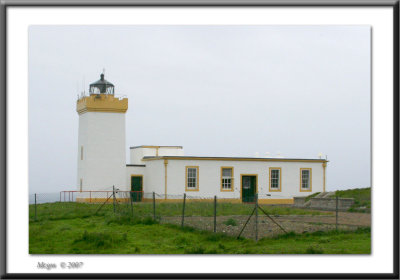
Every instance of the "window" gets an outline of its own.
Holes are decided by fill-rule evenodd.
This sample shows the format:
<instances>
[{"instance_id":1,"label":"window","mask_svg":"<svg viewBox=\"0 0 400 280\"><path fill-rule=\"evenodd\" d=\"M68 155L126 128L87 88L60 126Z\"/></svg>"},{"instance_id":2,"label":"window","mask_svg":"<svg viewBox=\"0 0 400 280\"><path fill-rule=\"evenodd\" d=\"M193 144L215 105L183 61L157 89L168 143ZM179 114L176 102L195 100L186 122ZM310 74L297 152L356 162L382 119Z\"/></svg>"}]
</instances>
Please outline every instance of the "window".
<instances>
[{"instance_id":1,"label":"window","mask_svg":"<svg viewBox=\"0 0 400 280\"><path fill-rule=\"evenodd\" d=\"M311 191L312 189L312 169L310 168L301 168L300 171L300 191Z\"/></svg>"},{"instance_id":2,"label":"window","mask_svg":"<svg viewBox=\"0 0 400 280\"><path fill-rule=\"evenodd\" d=\"M199 182L199 170L198 166L186 166L186 191L198 191L199 187L198 180Z\"/></svg>"},{"instance_id":3,"label":"window","mask_svg":"<svg viewBox=\"0 0 400 280\"><path fill-rule=\"evenodd\" d=\"M80 192L82 192L82 182L83 182L81 177L80 182Z\"/></svg>"},{"instance_id":4,"label":"window","mask_svg":"<svg viewBox=\"0 0 400 280\"><path fill-rule=\"evenodd\" d=\"M269 169L269 179L270 177L269 186L269 191L281 191L281 168L277 167L272 167L270 168Z\"/></svg>"},{"instance_id":5,"label":"window","mask_svg":"<svg viewBox=\"0 0 400 280\"><path fill-rule=\"evenodd\" d=\"M83 146L81 146L81 160L83 160Z\"/></svg>"},{"instance_id":6,"label":"window","mask_svg":"<svg viewBox=\"0 0 400 280\"><path fill-rule=\"evenodd\" d=\"M221 167L221 191L233 191L234 187L233 182L233 167Z\"/></svg>"}]
</instances>

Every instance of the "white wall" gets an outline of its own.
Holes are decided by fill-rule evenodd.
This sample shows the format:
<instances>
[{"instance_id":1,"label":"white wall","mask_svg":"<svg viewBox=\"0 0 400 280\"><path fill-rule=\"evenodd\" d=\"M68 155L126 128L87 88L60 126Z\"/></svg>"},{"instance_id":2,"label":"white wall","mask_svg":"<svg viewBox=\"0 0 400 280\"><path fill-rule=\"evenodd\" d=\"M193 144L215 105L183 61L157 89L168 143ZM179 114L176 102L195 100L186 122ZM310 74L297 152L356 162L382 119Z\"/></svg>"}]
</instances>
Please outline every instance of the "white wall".
<instances>
[{"instance_id":1,"label":"white wall","mask_svg":"<svg viewBox=\"0 0 400 280\"><path fill-rule=\"evenodd\" d=\"M140 147L130 148L130 163L133 164L144 164L147 162L142 161L142 158L146 156L184 156L184 153L183 148L177 147L160 146L156 148L158 146L155 146L151 148L145 147Z\"/></svg>"},{"instance_id":2,"label":"white wall","mask_svg":"<svg viewBox=\"0 0 400 280\"><path fill-rule=\"evenodd\" d=\"M146 193L155 192L158 194L165 194L164 187L165 189L165 179L164 181L165 171L164 160L155 160L153 161L146 161L146 167L144 181L144 190Z\"/></svg>"},{"instance_id":3,"label":"white wall","mask_svg":"<svg viewBox=\"0 0 400 280\"><path fill-rule=\"evenodd\" d=\"M184 152L183 148L173 147L163 147L161 146L158 150L158 155L161 156L184 156Z\"/></svg>"},{"instance_id":4,"label":"white wall","mask_svg":"<svg viewBox=\"0 0 400 280\"><path fill-rule=\"evenodd\" d=\"M258 190L260 197L265 197L266 194L271 194L270 198L280 199L285 198L291 198L294 196L306 196L312 193L323 191L323 168L321 162L275 162L227 161L205 160L173 160L169 159L167 167L167 191L169 195L179 195L185 193L185 166L199 166L199 191L187 191L187 196L211 197L215 195L222 198L240 198L240 193L241 189L240 182L240 174L258 174ZM145 187L155 191L155 192L164 194L164 159L156 160L146 161L146 172ZM221 166L230 166L234 167L234 192L221 192L221 173ZM281 192L269 192L269 167L281 167ZM300 168L312 168L312 192L300 192Z\"/></svg>"},{"instance_id":5,"label":"white wall","mask_svg":"<svg viewBox=\"0 0 400 280\"><path fill-rule=\"evenodd\" d=\"M130 148L130 163L133 164L144 164L146 163L142 161L142 158L145 156L156 156L156 149L148 148L141 148L137 147L139 148Z\"/></svg>"},{"instance_id":6,"label":"white wall","mask_svg":"<svg viewBox=\"0 0 400 280\"><path fill-rule=\"evenodd\" d=\"M78 154L78 166L77 189L80 190L80 178L83 182L83 191L88 190L111 190L113 185L117 188L121 189L126 188L126 167L125 144L125 113L87 112L79 116ZM81 146L83 146L83 160L81 160Z\"/></svg>"}]
</instances>

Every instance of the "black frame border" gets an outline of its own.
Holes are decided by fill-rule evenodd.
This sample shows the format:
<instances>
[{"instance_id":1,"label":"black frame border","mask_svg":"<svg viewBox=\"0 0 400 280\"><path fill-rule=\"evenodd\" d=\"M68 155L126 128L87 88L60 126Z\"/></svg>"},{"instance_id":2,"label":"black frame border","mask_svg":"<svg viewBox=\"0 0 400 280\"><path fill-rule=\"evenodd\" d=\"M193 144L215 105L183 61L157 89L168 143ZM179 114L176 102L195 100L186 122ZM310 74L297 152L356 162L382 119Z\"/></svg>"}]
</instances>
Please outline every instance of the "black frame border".
<instances>
[{"instance_id":1,"label":"black frame border","mask_svg":"<svg viewBox=\"0 0 400 280\"><path fill-rule=\"evenodd\" d=\"M1 140L0 158L3 166L0 170L3 185L0 189L0 222L3 226L0 232L1 247L0 254L0 279L208 279L326 279L399 279L399 116L399 6L399 0L388 1L370 0L349 1L341 0L316 1L308 0L216 0L95 0L2 0L0 4L0 16L1 20L0 37L3 41L0 45L1 62L0 67L0 102L2 109L0 115L0 130L4 132L4 136ZM393 116L393 149L394 153L393 158L393 238L393 273L337 273L333 274L313 273L272 273L258 273L254 274L242 273L203 273L199 274L191 273L111 273L25 273L7 273L6 244L6 211L7 203L6 199L7 173L7 58L7 7L392 7L393 11Z\"/></svg>"}]
</instances>

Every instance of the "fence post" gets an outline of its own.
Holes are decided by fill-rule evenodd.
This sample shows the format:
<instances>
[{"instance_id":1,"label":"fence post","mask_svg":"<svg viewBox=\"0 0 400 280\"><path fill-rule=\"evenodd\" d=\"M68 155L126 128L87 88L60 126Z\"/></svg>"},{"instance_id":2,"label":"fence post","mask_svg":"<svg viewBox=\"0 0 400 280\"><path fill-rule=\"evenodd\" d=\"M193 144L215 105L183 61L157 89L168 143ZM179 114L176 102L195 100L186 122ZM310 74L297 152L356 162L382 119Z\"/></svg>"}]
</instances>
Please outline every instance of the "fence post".
<instances>
[{"instance_id":1,"label":"fence post","mask_svg":"<svg viewBox=\"0 0 400 280\"><path fill-rule=\"evenodd\" d=\"M336 194L336 232L338 229L338 197Z\"/></svg>"},{"instance_id":2,"label":"fence post","mask_svg":"<svg viewBox=\"0 0 400 280\"><path fill-rule=\"evenodd\" d=\"M35 192L35 221L37 221L37 195Z\"/></svg>"},{"instance_id":3,"label":"fence post","mask_svg":"<svg viewBox=\"0 0 400 280\"><path fill-rule=\"evenodd\" d=\"M61 194L62 192L60 190L60 203L61 201Z\"/></svg>"},{"instance_id":4,"label":"fence post","mask_svg":"<svg viewBox=\"0 0 400 280\"><path fill-rule=\"evenodd\" d=\"M113 209L114 215L116 211L115 206L115 188L113 184Z\"/></svg>"},{"instance_id":5,"label":"fence post","mask_svg":"<svg viewBox=\"0 0 400 280\"><path fill-rule=\"evenodd\" d=\"M153 219L156 220L156 211L155 196L155 192L153 192Z\"/></svg>"},{"instance_id":6,"label":"fence post","mask_svg":"<svg viewBox=\"0 0 400 280\"><path fill-rule=\"evenodd\" d=\"M256 193L255 196L255 204L256 202L255 209L255 237L257 242L258 240L258 193Z\"/></svg>"},{"instance_id":7,"label":"fence post","mask_svg":"<svg viewBox=\"0 0 400 280\"><path fill-rule=\"evenodd\" d=\"M130 194L130 201L131 207L132 217L134 217L133 202L133 197L131 192L129 192Z\"/></svg>"},{"instance_id":8,"label":"fence post","mask_svg":"<svg viewBox=\"0 0 400 280\"><path fill-rule=\"evenodd\" d=\"M186 193L184 193L183 204L182 214L181 227L185 226L184 225L185 208L186 194Z\"/></svg>"},{"instance_id":9,"label":"fence post","mask_svg":"<svg viewBox=\"0 0 400 280\"><path fill-rule=\"evenodd\" d=\"M64 202L66 202L65 195L65 190L64 193Z\"/></svg>"},{"instance_id":10,"label":"fence post","mask_svg":"<svg viewBox=\"0 0 400 280\"><path fill-rule=\"evenodd\" d=\"M91 191L89 191L89 203L91 203Z\"/></svg>"},{"instance_id":11,"label":"fence post","mask_svg":"<svg viewBox=\"0 0 400 280\"><path fill-rule=\"evenodd\" d=\"M214 199L214 234L216 231L216 222L217 206L217 197L215 194Z\"/></svg>"}]
</instances>

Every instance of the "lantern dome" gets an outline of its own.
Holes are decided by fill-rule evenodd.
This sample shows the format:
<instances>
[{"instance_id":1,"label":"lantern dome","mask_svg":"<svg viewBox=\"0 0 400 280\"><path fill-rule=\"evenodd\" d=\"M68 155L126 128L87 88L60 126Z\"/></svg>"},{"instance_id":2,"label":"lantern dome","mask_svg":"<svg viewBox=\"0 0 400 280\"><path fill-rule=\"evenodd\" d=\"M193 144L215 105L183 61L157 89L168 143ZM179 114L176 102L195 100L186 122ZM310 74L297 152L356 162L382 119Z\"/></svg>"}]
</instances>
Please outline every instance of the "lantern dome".
<instances>
[{"instance_id":1,"label":"lantern dome","mask_svg":"<svg viewBox=\"0 0 400 280\"><path fill-rule=\"evenodd\" d=\"M100 80L97 81L91 84L90 83L89 93L92 94L110 94L114 95L114 85L110 82L104 79L104 74L101 74L100 76Z\"/></svg>"}]
</instances>

